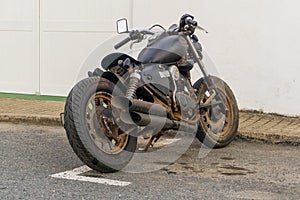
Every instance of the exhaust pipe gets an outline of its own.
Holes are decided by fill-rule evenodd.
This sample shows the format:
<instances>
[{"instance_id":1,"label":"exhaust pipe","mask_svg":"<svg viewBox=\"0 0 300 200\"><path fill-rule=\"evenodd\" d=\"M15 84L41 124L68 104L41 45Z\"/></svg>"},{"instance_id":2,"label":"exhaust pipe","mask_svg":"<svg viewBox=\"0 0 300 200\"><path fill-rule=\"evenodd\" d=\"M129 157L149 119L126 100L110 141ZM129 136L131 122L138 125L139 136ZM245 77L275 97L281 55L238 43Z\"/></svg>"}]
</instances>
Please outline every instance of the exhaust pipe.
<instances>
[{"instance_id":1,"label":"exhaust pipe","mask_svg":"<svg viewBox=\"0 0 300 200\"><path fill-rule=\"evenodd\" d=\"M120 119L125 123L130 124L135 124L139 126L146 126L154 128L159 128L163 130L168 130L172 129L175 130L179 130L189 132L193 132L197 130L197 125L191 125L187 123L173 120L171 120L165 117L157 116L146 114L135 112L122 111L120 115Z\"/></svg>"},{"instance_id":2,"label":"exhaust pipe","mask_svg":"<svg viewBox=\"0 0 300 200\"><path fill-rule=\"evenodd\" d=\"M164 117L167 118L171 118L171 114L170 113L167 109L162 106L158 104L142 101L141 101L134 99L131 100L125 97L117 96L118 97L113 97L111 101L112 106L116 108L121 110L135 112L147 114Z\"/></svg>"},{"instance_id":3,"label":"exhaust pipe","mask_svg":"<svg viewBox=\"0 0 300 200\"><path fill-rule=\"evenodd\" d=\"M173 120L170 120L171 116L170 112L165 108L162 105L137 100L131 100L125 97L117 96L112 98L111 103L114 108L121 110L120 117L121 121L127 124L142 126L149 126L155 128L161 128L164 130L169 130L171 129L184 131L189 132L193 132L197 130L197 125L191 125L187 123Z\"/></svg>"},{"instance_id":4,"label":"exhaust pipe","mask_svg":"<svg viewBox=\"0 0 300 200\"><path fill-rule=\"evenodd\" d=\"M159 125L162 125L163 127L163 129L170 129L174 127L175 125L175 123L171 120L164 117L157 116L144 114L142 113L135 112L131 112L130 115L132 119L132 121L136 124L140 126L148 126L159 127Z\"/></svg>"}]
</instances>

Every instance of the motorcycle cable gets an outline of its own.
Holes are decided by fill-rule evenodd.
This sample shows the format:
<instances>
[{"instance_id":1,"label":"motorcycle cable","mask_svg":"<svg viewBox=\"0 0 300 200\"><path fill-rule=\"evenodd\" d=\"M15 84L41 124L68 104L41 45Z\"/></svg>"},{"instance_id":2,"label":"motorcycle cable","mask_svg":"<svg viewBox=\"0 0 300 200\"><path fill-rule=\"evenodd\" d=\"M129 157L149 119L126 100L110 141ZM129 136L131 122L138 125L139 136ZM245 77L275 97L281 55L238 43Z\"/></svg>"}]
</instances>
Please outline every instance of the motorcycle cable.
<instances>
[{"instance_id":1,"label":"motorcycle cable","mask_svg":"<svg viewBox=\"0 0 300 200\"><path fill-rule=\"evenodd\" d=\"M158 27L165 31L167 30L163 27L163 26L159 24L156 24L152 26L148 29L151 30L156 27Z\"/></svg>"}]
</instances>

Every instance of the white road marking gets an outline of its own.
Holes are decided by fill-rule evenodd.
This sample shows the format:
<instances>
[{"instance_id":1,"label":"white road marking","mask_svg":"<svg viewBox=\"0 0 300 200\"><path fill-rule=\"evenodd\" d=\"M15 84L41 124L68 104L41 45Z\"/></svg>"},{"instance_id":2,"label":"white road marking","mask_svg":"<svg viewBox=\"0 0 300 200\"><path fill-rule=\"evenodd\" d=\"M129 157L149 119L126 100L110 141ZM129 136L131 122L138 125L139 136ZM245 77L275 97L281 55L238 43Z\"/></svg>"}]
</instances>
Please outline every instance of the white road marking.
<instances>
[{"instance_id":1,"label":"white road marking","mask_svg":"<svg viewBox=\"0 0 300 200\"><path fill-rule=\"evenodd\" d=\"M103 178L99 178L82 176L78 175L84 173L91 170L93 170L86 166L83 166L72 170L59 173L51 175L50 176L54 178L66 179L70 180L74 180L88 182L103 184L107 185L120 186L127 186L131 184L131 182L127 182L115 180L107 179Z\"/></svg>"},{"instance_id":2,"label":"white road marking","mask_svg":"<svg viewBox=\"0 0 300 200\"><path fill-rule=\"evenodd\" d=\"M163 141L162 142L163 145L168 145L176 142L181 140L181 138L177 138L179 139L166 139Z\"/></svg>"},{"instance_id":3,"label":"white road marking","mask_svg":"<svg viewBox=\"0 0 300 200\"><path fill-rule=\"evenodd\" d=\"M155 143L154 142L154 147L159 148L161 148L167 145L169 145L176 142L181 140L181 138L177 138L179 139L166 139L159 141ZM144 150L144 148L140 148L137 150L142 151Z\"/></svg>"}]
</instances>

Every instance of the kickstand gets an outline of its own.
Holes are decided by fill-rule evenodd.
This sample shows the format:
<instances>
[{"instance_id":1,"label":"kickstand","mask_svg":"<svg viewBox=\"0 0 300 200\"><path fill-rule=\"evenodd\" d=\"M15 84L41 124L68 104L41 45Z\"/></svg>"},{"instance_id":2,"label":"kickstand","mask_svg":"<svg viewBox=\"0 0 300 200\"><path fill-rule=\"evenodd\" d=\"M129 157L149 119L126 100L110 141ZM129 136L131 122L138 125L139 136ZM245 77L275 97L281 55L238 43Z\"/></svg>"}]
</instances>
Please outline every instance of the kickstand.
<instances>
[{"instance_id":1,"label":"kickstand","mask_svg":"<svg viewBox=\"0 0 300 200\"><path fill-rule=\"evenodd\" d=\"M148 150L150 146L153 147L153 146L163 134L161 133L163 132L159 132L159 133L151 137L151 138L144 149L142 150L144 151L148 151Z\"/></svg>"}]
</instances>

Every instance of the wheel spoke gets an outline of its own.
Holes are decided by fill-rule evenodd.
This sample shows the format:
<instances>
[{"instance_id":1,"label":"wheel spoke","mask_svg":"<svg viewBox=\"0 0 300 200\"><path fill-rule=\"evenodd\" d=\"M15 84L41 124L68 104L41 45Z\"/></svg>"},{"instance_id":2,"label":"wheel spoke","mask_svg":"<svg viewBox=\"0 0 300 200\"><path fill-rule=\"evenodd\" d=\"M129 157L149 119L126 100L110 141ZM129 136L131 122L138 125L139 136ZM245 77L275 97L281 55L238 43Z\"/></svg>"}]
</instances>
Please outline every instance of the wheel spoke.
<instances>
[{"instance_id":1,"label":"wheel spoke","mask_svg":"<svg viewBox=\"0 0 300 200\"><path fill-rule=\"evenodd\" d=\"M230 109L230 105L228 104L228 100L224 97L225 93L224 95L221 91L218 91L220 95L215 95L214 98L210 98L213 97L208 95L208 91L206 89L206 91L200 99L200 104L206 104L208 101L213 102L217 101L215 98L219 97L221 101L224 102L224 111L222 107L223 105L209 107L206 109L202 109L200 112L202 116L202 124L205 125L206 129L212 133L216 134L219 137L225 137L230 127L229 126L231 116Z\"/></svg>"},{"instance_id":2,"label":"wheel spoke","mask_svg":"<svg viewBox=\"0 0 300 200\"><path fill-rule=\"evenodd\" d=\"M125 147L127 143L128 139L128 135L121 131L116 125L111 115L107 115L110 111L111 107L110 100L111 102L111 95L105 92L98 92L96 95L91 97L87 105L86 112L86 121L89 128L89 133L94 141L98 148L106 153L111 154L116 154L122 151Z\"/></svg>"}]
</instances>

